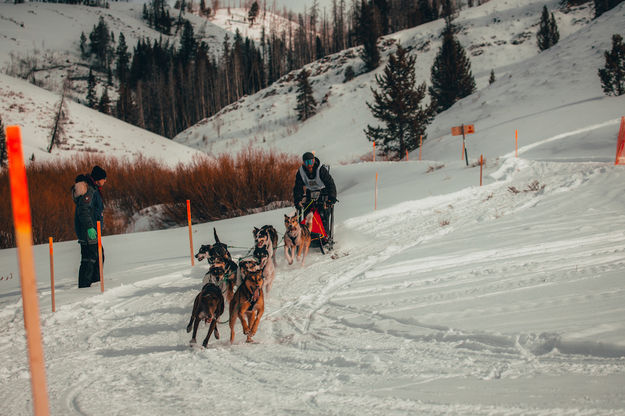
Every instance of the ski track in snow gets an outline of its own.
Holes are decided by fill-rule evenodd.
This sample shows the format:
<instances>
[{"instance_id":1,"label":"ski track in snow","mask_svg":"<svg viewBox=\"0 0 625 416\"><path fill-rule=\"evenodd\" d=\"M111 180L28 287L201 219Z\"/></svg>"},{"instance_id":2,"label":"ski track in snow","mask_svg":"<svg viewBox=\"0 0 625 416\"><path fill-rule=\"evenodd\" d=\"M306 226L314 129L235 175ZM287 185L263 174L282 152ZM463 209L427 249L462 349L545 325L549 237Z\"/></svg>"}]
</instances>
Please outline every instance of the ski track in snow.
<instances>
[{"instance_id":1,"label":"ski track in snow","mask_svg":"<svg viewBox=\"0 0 625 416\"><path fill-rule=\"evenodd\" d=\"M494 314L516 314L528 310L556 308L558 304L584 301L583 297L600 297L606 302L622 300L625 294L592 292L519 303L479 308L472 302L470 308L440 313L436 307L522 290L547 290L551 279L567 279L569 284L583 284L597 270L608 273L625 251L625 232L618 230L518 247L511 246L398 261L386 265L384 261L456 232L476 230L490 222L512 217L561 192L569 191L601 173L601 168L589 164L580 175L553 169L545 190L511 193L510 185L522 190L539 171L550 170L548 164L535 163L520 175L506 174L490 185L403 204L346 221L337 228L336 260L312 247L304 267L286 265L280 248L276 281L253 345L246 344L238 322L235 344L230 346L228 324L220 325L221 340L211 339L208 348L189 348L185 327L199 282L184 271L157 275L167 265L151 264L156 277L136 284L118 287L42 316L52 414L92 415L104 407L110 415L152 412L158 414L240 413L255 409L253 414L333 414L335 406L343 414L421 414L582 415L625 414L601 403L606 396L622 397L623 365L623 346L596 346L564 340L558 333L524 333L484 331L461 326ZM0 377L14 388L0 394L0 401L14 414L30 413L30 391L22 338L20 304L2 313L3 327L16 332L12 342L0 346L0 351L15 358L1 370ZM594 396L552 398L553 393L514 383L528 377L553 379L556 396L558 380L594 380L601 375L602 390ZM490 395L465 392L467 379L475 384L498 380ZM520 389L526 389L526 398L514 406L496 400ZM341 241L341 231L365 234L361 242ZM95 357L103 357L115 372L93 365ZM431 387L442 383L457 391L445 395ZM208 327L201 325L197 339L204 338ZM210 409L205 408L206 398L214 395ZM410 398L420 390L420 401ZM575 265L566 261L574 253ZM154 404L151 398L157 394L161 399ZM78 315L82 325L71 323ZM227 308L220 321L227 320ZM456 328L444 321L459 323ZM505 257L508 262L492 262Z\"/></svg>"}]
</instances>

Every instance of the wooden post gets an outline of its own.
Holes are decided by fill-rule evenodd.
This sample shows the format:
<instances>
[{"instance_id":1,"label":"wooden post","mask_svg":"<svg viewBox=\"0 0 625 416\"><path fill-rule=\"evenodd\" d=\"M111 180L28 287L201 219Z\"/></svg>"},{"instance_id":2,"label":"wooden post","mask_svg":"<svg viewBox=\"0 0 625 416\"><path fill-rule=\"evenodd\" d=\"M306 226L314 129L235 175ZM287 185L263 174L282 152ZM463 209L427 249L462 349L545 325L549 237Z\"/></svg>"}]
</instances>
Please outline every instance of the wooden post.
<instances>
[{"instance_id":1,"label":"wooden post","mask_svg":"<svg viewBox=\"0 0 625 416\"><path fill-rule=\"evenodd\" d=\"M32 244L32 223L27 180L22 147L20 126L7 126L6 131L10 182L13 216L21 283L24 321L26 333L28 354L30 370L34 412L34 416L49 416L49 409L43 349L39 315L36 280Z\"/></svg>"},{"instance_id":2,"label":"wooden post","mask_svg":"<svg viewBox=\"0 0 625 416\"><path fill-rule=\"evenodd\" d=\"M423 160L422 159L422 141L423 135L420 135L419 153L419 161Z\"/></svg>"},{"instance_id":3,"label":"wooden post","mask_svg":"<svg viewBox=\"0 0 625 416\"><path fill-rule=\"evenodd\" d=\"M100 282L101 292L105 291L104 290L103 277L103 255L102 251L101 230L101 225L100 221L97 221L98 246L99 271Z\"/></svg>"},{"instance_id":4,"label":"wooden post","mask_svg":"<svg viewBox=\"0 0 625 416\"><path fill-rule=\"evenodd\" d=\"M483 155L481 155L480 158L480 186L482 186L482 179L483 163Z\"/></svg>"},{"instance_id":5,"label":"wooden post","mask_svg":"<svg viewBox=\"0 0 625 416\"><path fill-rule=\"evenodd\" d=\"M378 186L377 188L378 182L378 174L376 171L375 189L374 206L374 210L377 210L377 196L378 190L377 192Z\"/></svg>"},{"instance_id":6,"label":"wooden post","mask_svg":"<svg viewBox=\"0 0 625 416\"><path fill-rule=\"evenodd\" d=\"M194 253L193 245L192 232L191 211L190 204L190 200L187 200L187 207L188 223L189 233L190 249L191 261L191 265L194 266L194 256L193 251Z\"/></svg>"},{"instance_id":7,"label":"wooden post","mask_svg":"<svg viewBox=\"0 0 625 416\"><path fill-rule=\"evenodd\" d=\"M465 143L465 128L463 123L461 127L462 128L463 144L463 149L466 162L466 166L468 166L468 154L467 149Z\"/></svg>"},{"instance_id":8,"label":"wooden post","mask_svg":"<svg viewBox=\"0 0 625 416\"><path fill-rule=\"evenodd\" d=\"M519 158L518 157L518 130L515 129L515 157Z\"/></svg>"},{"instance_id":9,"label":"wooden post","mask_svg":"<svg viewBox=\"0 0 625 416\"><path fill-rule=\"evenodd\" d=\"M55 312L55 294L54 271L54 265L53 242L53 238L49 236L49 241L50 263L50 269L51 291L51 296L52 312Z\"/></svg>"}]
</instances>

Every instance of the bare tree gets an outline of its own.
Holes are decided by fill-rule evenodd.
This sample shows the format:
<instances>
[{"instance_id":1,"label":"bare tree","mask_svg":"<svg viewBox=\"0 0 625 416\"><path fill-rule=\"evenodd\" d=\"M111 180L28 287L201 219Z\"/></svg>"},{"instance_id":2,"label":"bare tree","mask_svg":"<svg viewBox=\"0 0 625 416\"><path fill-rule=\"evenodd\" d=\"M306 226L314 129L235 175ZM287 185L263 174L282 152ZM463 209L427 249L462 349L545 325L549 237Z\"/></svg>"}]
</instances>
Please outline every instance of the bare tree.
<instances>
[{"instance_id":1,"label":"bare tree","mask_svg":"<svg viewBox=\"0 0 625 416\"><path fill-rule=\"evenodd\" d=\"M68 73L63 83L61 98L59 103L57 109L54 121L49 145L47 149L48 153L51 153L53 147L61 144L64 139L65 133L64 125L67 120L68 114L67 106L65 100L65 99L71 88L70 74Z\"/></svg>"}]
</instances>

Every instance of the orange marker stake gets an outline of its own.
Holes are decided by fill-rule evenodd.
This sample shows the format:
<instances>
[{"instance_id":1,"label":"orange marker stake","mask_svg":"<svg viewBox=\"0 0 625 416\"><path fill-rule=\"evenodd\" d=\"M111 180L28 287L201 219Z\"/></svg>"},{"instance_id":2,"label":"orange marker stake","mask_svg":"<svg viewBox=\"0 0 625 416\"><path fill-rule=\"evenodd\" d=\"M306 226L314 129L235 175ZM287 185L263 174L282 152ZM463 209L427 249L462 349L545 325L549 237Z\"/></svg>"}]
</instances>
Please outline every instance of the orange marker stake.
<instances>
[{"instance_id":1,"label":"orange marker stake","mask_svg":"<svg viewBox=\"0 0 625 416\"><path fill-rule=\"evenodd\" d=\"M515 129L515 157L519 158L518 157L518 130Z\"/></svg>"},{"instance_id":2,"label":"orange marker stake","mask_svg":"<svg viewBox=\"0 0 625 416\"><path fill-rule=\"evenodd\" d=\"M378 178L378 174L376 171L375 189L374 206L374 210L377 210L377 196L378 192L377 190Z\"/></svg>"},{"instance_id":3,"label":"orange marker stake","mask_svg":"<svg viewBox=\"0 0 625 416\"><path fill-rule=\"evenodd\" d=\"M101 292L105 291L104 290L103 277L103 257L102 252L101 231L101 225L100 221L97 221L98 246L99 269Z\"/></svg>"},{"instance_id":4,"label":"orange marker stake","mask_svg":"<svg viewBox=\"0 0 625 416\"><path fill-rule=\"evenodd\" d=\"M55 312L55 292L54 275L53 244L53 238L49 236L49 241L50 261L50 265L51 287L51 294L52 312Z\"/></svg>"},{"instance_id":5,"label":"orange marker stake","mask_svg":"<svg viewBox=\"0 0 625 416\"><path fill-rule=\"evenodd\" d=\"M482 178L483 162L483 155L481 155L480 158L480 186L482 186Z\"/></svg>"},{"instance_id":6,"label":"orange marker stake","mask_svg":"<svg viewBox=\"0 0 625 416\"><path fill-rule=\"evenodd\" d=\"M187 200L187 207L188 223L189 231L190 249L191 261L191 265L194 266L194 257L193 253L194 251L193 246L192 233L191 212L190 204L190 200Z\"/></svg>"},{"instance_id":7,"label":"orange marker stake","mask_svg":"<svg viewBox=\"0 0 625 416\"><path fill-rule=\"evenodd\" d=\"M49 409L42 339L40 325L35 272L32 245L32 228L27 179L22 150L21 133L19 126L7 126L6 132L13 217L19 262L23 307L24 321L26 333L33 399L34 412L36 416L49 416Z\"/></svg>"}]
</instances>

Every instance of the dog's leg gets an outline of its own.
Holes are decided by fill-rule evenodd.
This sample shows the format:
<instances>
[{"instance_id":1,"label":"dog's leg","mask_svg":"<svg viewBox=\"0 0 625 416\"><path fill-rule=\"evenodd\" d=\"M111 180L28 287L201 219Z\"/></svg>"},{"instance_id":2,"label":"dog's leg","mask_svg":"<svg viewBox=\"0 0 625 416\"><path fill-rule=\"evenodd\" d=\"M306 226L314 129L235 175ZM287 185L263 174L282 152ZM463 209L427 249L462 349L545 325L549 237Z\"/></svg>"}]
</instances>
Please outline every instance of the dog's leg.
<instances>
[{"instance_id":1,"label":"dog's leg","mask_svg":"<svg viewBox=\"0 0 625 416\"><path fill-rule=\"evenodd\" d=\"M253 324L249 336L248 334L247 342L253 342L253 341L252 337L256 335L260 321L261 318L264 312L264 305L259 308L254 310L254 315Z\"/></svg>"},{"instance_id":2,"label":"dog's leg","mask_svg":"<svg viewBox=\"0 0 625 416\"><path fill-rule=\"evenodd\" d=\"M199 306L200 299L201 295L199 293L195 298L190 321L186 329L187 333L191 332L192 327L194 318L197 313Z\"/></svg>"},{"instance_id":3,"label":"dog's leg","mask_svg":"<svg viewBox=\"0 0 625 416\"><path fill-rule=\"evenodd\" d=\"M308 242L303 244L304 247L303 248L304 251L301 262L301 265L304 266L304 262L306 257L309 250L310 244L311 244L309 240Z\"/></svg>"},{"instance_id":4,"label":"dog's leg","mask_svg":"<svg viewBox=\"0 0 625 416\"><path fill-rule=\"evenodd\" d=\"M200 321L200 319L199 318L195 318L193 329L192 338L190 342L192 344L196 344L196 337L198 328Z\"/></svg>"},{"instance_id":5,"label":"dog's leg","mask_svg":"<svg viewBox=\"0 0 625 416\"><path fill-rule=\"evenodd\" d=\"M236 306L236 302L230 302L229 307L229 316L230 338L231 345L234 341L235 335L235 331L234 329L237 317L237 313L235 310Z\"/></svg>"},{"instance_id":6,"label":"dog's leg","mask_svg":"<svg viewBox=\"0 0 625 416\"><path fill-rule=\"evenodd\" d=\"M244 302L241 306L240 310L239 308L238 316L241 321L243 329L243 332L246 336L249 332L249 320L246 320L247 313L250 305L249 302Z\"/></svg>"},{"instance_id":7,"label":"dog's leg","mask_svg":"<svg viewBox=\"0 0 625 416\"><path fill-rule=\"evenodd\" d=\"M291 255L290 254L290 248L285 245L285 258L286 258L289 265L290 265L293 263L293 259Z\"/></svg>"},{"instance_id":8,"label":"dog's leg","mask_svg":"<svg viewBox=\"0 0 625 416\"><path fill-rule=\"evenodd\" d=\"M204 340L202 345L206 348L209 340L212 333L216 328L217 319L214 318L211 322L206 338Z\"/></svg>"}]
</instances>

